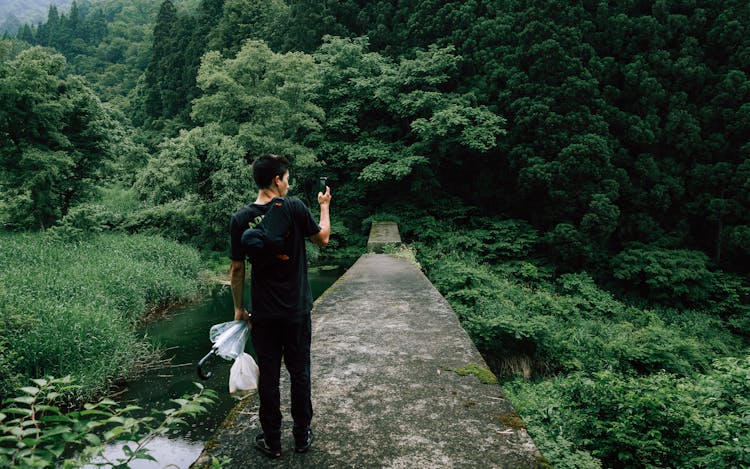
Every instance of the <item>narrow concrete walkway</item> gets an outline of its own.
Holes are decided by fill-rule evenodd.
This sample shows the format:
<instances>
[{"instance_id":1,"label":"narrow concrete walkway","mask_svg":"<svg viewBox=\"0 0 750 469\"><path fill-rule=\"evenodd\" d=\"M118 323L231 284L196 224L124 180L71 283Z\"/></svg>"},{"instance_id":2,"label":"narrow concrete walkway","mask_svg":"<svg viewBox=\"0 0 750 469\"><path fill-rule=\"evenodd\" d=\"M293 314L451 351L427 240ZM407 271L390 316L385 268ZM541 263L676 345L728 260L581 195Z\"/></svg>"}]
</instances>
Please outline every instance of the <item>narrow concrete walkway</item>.
<instances>
[{"instance_id":1,"label":"narrow concrete walkway","mask_svg":"<svg viewBox=\"0 0 750 469\"><path fill-rule=\"evenodd\" d=\"M282 389L283 435L283 456L278 460L270 460L253 448L253 437L260 432L256 397L248 398L233 411L194 466L210 467L211 457L231 457L230 468L279 467L349 468L376 467L399 468L535 468L540 455L499 385L483 383L478 377L486 367L482 358L460 325L454 312L419 269L407 260L384 254L368 254L361 257L350 270L316 302L313 312L312 389L314 411L313 428L316 439L309 454L296 454L291 448L291 418L289 414L288 381L284 381Z\"/></svg>"},{"instance_id":2,"label":"narrow concrete walkway","mask_svg":"<svg viewBox=\"0 0 750 469\"><path fill-rule=\"evenodd\" d=\"M384 253L383 252L388 245L397 245L401 243L400 235L397 224L394 222L379 222L375 221L372 222L367 245L368 252Z\"/></svg>"}]
</instances>

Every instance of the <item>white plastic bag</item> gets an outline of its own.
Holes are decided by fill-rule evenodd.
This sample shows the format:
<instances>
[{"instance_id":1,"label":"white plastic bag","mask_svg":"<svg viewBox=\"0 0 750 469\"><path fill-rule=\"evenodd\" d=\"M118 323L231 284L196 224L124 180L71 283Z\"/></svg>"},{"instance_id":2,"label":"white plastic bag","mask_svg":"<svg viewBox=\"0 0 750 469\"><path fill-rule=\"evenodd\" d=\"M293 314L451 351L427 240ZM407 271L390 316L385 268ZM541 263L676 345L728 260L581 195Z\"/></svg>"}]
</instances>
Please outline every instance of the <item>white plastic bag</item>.
<instances>
[{"instance_id":1,"label":"white plastic bag","mask_svg":"<svg viewBox=\"0 0 750 469\"><path fill-rule=\"evenodd\" d=\"M256 389L259 373L259 369L253 358L249 354L242 352L236 359L230 370L229 387L229 392L234 396L241 397Z\"/></svg>"},{"instance_id":2,"label":"white plastic bag","mask_svg":"<svg viewBox=\"0 0 750 469\"><path fill-rule=\"evenodd\" d=\"M237 320L214 325L210 329L210 339L214 344L213 348L216 350L216 354L227 360L232 360L239 356L244 350L248 332L247 323L242 320Z\"/></svg>"}]
</instances>

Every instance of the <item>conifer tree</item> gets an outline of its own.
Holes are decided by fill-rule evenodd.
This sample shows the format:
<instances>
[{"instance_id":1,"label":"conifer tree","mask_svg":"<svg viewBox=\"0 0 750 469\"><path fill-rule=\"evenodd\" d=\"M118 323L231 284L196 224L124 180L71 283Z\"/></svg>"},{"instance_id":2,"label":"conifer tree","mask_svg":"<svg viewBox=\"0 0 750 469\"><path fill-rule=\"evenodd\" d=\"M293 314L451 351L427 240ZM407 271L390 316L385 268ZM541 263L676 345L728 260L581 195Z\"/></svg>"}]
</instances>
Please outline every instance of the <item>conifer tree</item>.
<instances>
[{"instance_id":1,"label":"conifer tree","mask_svg":"<svg viewBox=\"0 0 750 469\"><path fill-rule=\"evenodd\" d=\"M165 0L161 5L154 29L152 55L148 66L145 72L145 110L147 115L154 119L169 117L176 97L175 88L179 71L181 65L177 59L179 46L176 40L178 33L178 21L176 8L170 0Z\"/></svg>"},{"instance_id":2,"label":"conifer tree","mask_svg":"<svg viewBox=\"0 0 750 469\"><path fill-rule=\"evenodd\" d=\"M30 44L35 44L35 38L31 28L28 24L24 24L19 31L17 37L19 39L25 41Z\"/></svg>"}]
</instances>

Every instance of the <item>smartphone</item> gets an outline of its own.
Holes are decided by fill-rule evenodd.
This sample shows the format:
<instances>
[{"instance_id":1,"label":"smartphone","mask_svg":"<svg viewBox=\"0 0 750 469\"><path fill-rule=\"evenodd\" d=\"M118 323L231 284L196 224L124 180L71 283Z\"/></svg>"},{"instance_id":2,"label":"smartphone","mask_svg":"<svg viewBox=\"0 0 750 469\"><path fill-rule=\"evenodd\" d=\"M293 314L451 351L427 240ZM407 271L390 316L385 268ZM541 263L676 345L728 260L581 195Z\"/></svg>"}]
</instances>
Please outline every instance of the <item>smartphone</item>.
<instances>
[{"instance_id":1,"label":"smartphone","mask_svg":"<svg viewBox=\"0 0 750 469\"><path fill-rule=\"evenodd\" d=\"M323 176L321 177L320 178L320 187L319 189L321 193L325 194L326 192L327 181L327 177Z\"/></svg>"}]
</instances>

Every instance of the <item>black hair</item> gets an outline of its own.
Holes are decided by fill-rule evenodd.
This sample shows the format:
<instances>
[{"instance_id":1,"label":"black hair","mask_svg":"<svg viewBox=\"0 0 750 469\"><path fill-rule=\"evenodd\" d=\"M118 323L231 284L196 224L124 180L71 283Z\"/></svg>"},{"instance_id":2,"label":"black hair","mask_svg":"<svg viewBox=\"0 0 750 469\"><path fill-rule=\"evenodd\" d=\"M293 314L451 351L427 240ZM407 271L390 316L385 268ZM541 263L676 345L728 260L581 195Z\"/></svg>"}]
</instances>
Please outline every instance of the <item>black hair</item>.
<instances>
[{"instance_id":1,"label":"black hair","mask_svg":"<svg viewBox=\"0 0 750 469\"><path fill-rule=\"evenodd\" d=\"M255 182L259 188L268 188L272 183L276 175L282 178L288 170L290 165L289 160L284 156L272 154L266 154L257 158L253 163L253 177Z\"/></svg>"}]
</instances>

